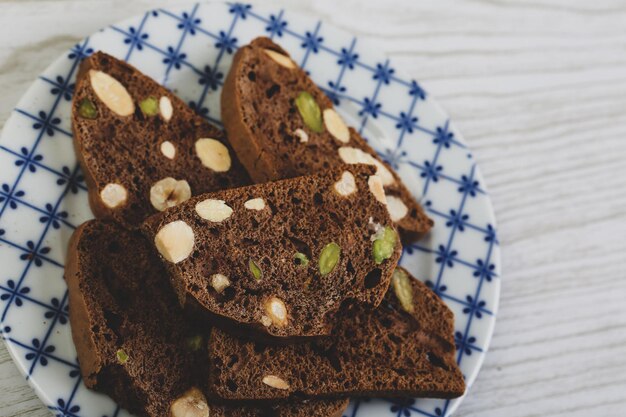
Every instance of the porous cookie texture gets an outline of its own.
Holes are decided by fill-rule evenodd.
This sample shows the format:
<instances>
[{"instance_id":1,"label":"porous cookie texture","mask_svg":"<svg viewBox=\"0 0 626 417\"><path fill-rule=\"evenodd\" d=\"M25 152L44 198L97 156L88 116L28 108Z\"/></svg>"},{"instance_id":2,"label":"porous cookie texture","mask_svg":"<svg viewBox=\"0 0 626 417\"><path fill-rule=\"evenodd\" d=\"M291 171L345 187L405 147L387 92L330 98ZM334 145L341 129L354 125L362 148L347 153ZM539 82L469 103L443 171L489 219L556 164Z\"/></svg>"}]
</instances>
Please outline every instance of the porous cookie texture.
<instances>
[{"instance_id":1,"label":"porous cookie texture","mask_svg":"<svg viewBox=\"0 0 626 417\"><path fill-rule=\"evenodd\" d=\"M356 164L319 174L228 190L194 197L166 211L150 217L142 226L145 234L158 250L167 268L181 303L220 325L225 319L233 329L252 328L258 335L289 339L301 337L328 335L336 321L337 314L352 304L363 304L374 309L383 299L401 252L401 243L385 206L377 200L367 185L375 168Z\"/></svg>"},{"instance_id":2,"label":"porous cookie texture","mask_svg":"<svg viewBox=\"0 0 626 417\"><path fill-rule=\"evenodd\" d=\"M279 346L238 339L219 329L213 329L209 341L208 358L211 368L208 390L214 395L228 400L247 401L268 401L305 396L318 398L344 396L427 397L451 399L463 395L465 388L464 378L456 362L453 329L453 314L439 298L422 283L410 276L407 271L399 268L394 274L394 283L379 308L374 311L368 311L358 306L343 317L330 338L316 340L308 343Z\"/></svg>"},{"instance_id":3,"label":"porous cookie texture","mask_svg":"<svg viewBox=\"0 0 626 417\"><path fill-rule=\"evenodd\" d=\"M65 275L69 290L69 312L73 339L76 346L82 377L87 387L108 394L122 407L137 415L153 417L307 417L312 416L339 417L347 405L347 400L311 401L295 401L261 407L229 406L215 404L212 398L204 392L208 372L205 333L184 317L175 296L171 290L163 267L150 245L141 235L104 221L90 221L80 226L71 238Z\"/></svg>"},{"instance_id":4,"label":"porous cookie texture","mask_svg":"<svg viewBox=\"0 0 626 417\"><path fill-rule=\"evenodd\" d=\"M72 107L72 124L76 152L88 186L90 205L96 217L112 219L130 228L136 227L148 216L180 202L192 195L245 185L251 183L223 133L206 121L168 90L127 63L101 52L97 52L83 61L78 74Z\"/></svg>"},{"instance_id":5,"label":"porous cookie texture","mask_svg":"<svg viewBox=\"0 0 626 417\"><path fill-rule=\"evenodd\" d=\"M433 223L389 164L382 161L356 130L348 126L334 109L332 102L295 63L281 47L267 38L261 37L238 49L225 83L221 98L222 119L236 153L256 183L317 173L345 164L365 163L376 167L377 173L381 178L385 195L401 200L393 200L392 217L406 241L410 241L429 231Z\"/></svg>"}]
</instances>

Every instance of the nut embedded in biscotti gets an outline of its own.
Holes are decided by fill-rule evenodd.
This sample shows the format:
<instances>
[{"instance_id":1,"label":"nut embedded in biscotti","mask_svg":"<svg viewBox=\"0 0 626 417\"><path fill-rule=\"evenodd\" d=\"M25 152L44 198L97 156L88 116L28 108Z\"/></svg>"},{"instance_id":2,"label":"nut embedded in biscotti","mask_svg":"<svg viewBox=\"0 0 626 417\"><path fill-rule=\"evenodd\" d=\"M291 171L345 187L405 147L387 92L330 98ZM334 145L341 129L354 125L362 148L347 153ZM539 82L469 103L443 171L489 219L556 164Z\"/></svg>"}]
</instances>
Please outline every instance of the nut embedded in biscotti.
<instances>
[{"instance_id":1,"label":"nut embedded in biscotti","mask_svg":"<svg viewBox=\"0 0 626 417\"><path fill-rule=\"evenodd\" d=\"M308 135L303 129L299 128L294 131L294 134L300 139L300 143L306 143L309 141L309 137Z\"/></svg>"},{"instance_id":2,"label":"nut embedded in biscotti","mask_svg":"<svg viewBox=\"0 0 626 417\"><path fill-rule=\"evenodd\" d=\"M388 212L392 221L397 222L404 218L408 213L408 208L402 200L398 197L390 195L386 195L387 207Z\"/></svg>"},{"instance_id":3,"label":"nut embedded in biscotti","mask_svg":"<svg viewBox=\"0 0 626 417\"><path fill-rule=\"evenodd\" d=\"M174 263L178 263L188 258L193 251L195 240L195 236L192 228L182 220L177 220L167 224L160 229L156 235L154 241L156 247L160 254L168 261Z\"/></svg>"},{"instance_id":4,"label":"nut embedded in biscotti","mask_svg":"<svg viewBox=\"0 0 626 417\"><path fill-rule=\"evenodd\" d=\"M272 323L278 327L282 327L287 324L287 310L284 302L280 299L276 297L270 297L265 303L265 310Z\"/></svg>"},{"instance_id":5,"label":"nut embedded in biscotti","mask_svg":"<svg viewBox=\"0 0 626 417\"><path fill-rule=\"evenodd\" d=\"M328 108L323 111L323 117L325 126L329 133L336 139L344 144L349 142L350 138L350 133L348 128L343 120L339 115L334 109Z\"/></svg>"},{"instance_id":6,"label":"nut embedded in biscotti","mask_svg":"<svg viewBox=\"0 0 626 417\"><path fill-rule=\"evenodd\" d=\"M170 99L166 96L162 96L159 101L159 110L161 114L161 115L166 122L169 122L173 114L173 107Z\"/></svg>"},{"instance_id":7,"label":"nut embedded in biscotti","mask_svg":"<svg viewBox=\"0 0 626 417\"><path fill-rule=\"evenodd\" d=\"M272 375L266 375L262 380L263 383L273 388L279 389L282 390L287 390L291 387L290 386L286 381L279 377Z\"/></svg>"},{"instance_id":8,"label":"nut embedded in biscotti","mask_svg":"<svg viewBox=\"0 0 626 417\"><path fill-rule=\"evenodd\" d=\"M164 211L168 208L175 206L187 200L191 197L191 190L187 180L178 180L168 177L159 181L152 186L150 190L150 201L154 208L160 211Z\"/></svg>"},{"instance_id":9,"label":"nut embedded in biscotti","mask_svg":"<svg viewBox=\"0 0 626 417\"><path fill-rule=\"evenodd\" d=\"M415 307L413 301L413 291L411 286L410 279L411 279L405 271L399 268L396 268L393 273L392 278L392 284L395 294L404 310L410 313L414 312Z\"/></svg>"},{"instance_id":10,"label":"nut embedded in biscotti","mask_svg":"<svg viewBox=\"0 0 626 417\"><path fill-rule=\"evenodd\" d=\"M134 113L135 107L132 98L124 86L117 80L111 76L101 71L94 70L90 70L89 74L91 86L98 97L111 111L120 116L129 116Z\"/></svg>"},{"instance_id":11,"label":"nut embedded in biscotti","mask_svg":"<svg viewBox=\"0 0 626 417\"><path fill-rule=\"evenodd\" d=\"M352 194L357 191L357 187L355 179L353 174L347 170L342 173L341 179L334 184L334 188L337 193L342 196L348 196Z\"/></svg>"},{"instance_id":12,"label":"nut embedded in biscotti","mask_svg":"<svg viewBox=\"0 0 626 417\"><path fill-rule=\"evenodd\" d=\"M105 206L111 209L114 209L124 204L127 200L128 194L126 188L120 184L116 183L109 183L102 189L100 193L100 197Z\"/></svg>"},{"instance_id":13,"label":"nut embedded in biscotti","mask_svg":"<svg viewBox=\"0 0 626 417\"><path fill-rule=\"evenodd\" d=\"M122 349L118 349L116 353L116 356L118 363L123 365L124 364L128 361L129 357L127 353Z\"/></svg>"},{"instance_id":14,"label":"nut embedded in biscotti","mask_svg":"<svg viewBox=\"0 0 626 417\"><path fill-rule=\"evenodd\" d=\"M266 207L265 202L262 198L255 198L247 200L244 204L245 209L261 211L262 210Z\"/></svg>"},{"instance_id":15,"label":"nut embedded in biscotti","mask_svg":"<svg viewBox=\"0 0 626 417\"><path fill-rule=\"evenodd\" d=\"M379 202L386 205L387 203L381 178L377 175L373 175L368 178L368 186L370 191Z\"/></svg>"},{"instance_id":16,"label":"nut embedded in biscotti","mask_svg":"<svg viewBox=\"0 0 626 417\"><path fill-rule=\"evenodd\" d=\"M156 116L159 112L159 102L154 96L150 96L140 101L139 106L141 110L145 115L149 117Z\"/></svg>"},{"instance_id":17,"label":"nut embedded in biscotti","mask_svg":"<svg viewBox=\"0 0 626 417\"><path fill-rule=\"evenodd\" d=\"M395 179L392 174L383 163L373 157L374 164L377 168L376 175L380 177L383 184L385 186L393 185L395 183Z\"/></svg>"},{"instance_id":18,"label":"nut embedded in biscotti","mask_svg":"<svg viewBox=\"0 0 626 417\"><path fill-rule=\"evenodd\" d=\"M78 111L79 116L85 119L96 119L98 115L97 108L93 102L86 98L81 100L79 104Z\"/></svg>"},{"instance_id":19,"label":"nut embedded in biscotti","mask_svg":"<svg viewBox=\"0 0 626 417\"><path fill-rule=\"evenodd\" d=\"M333 271L339 260L341 253L341 247L335 242L328 243L330 244L325 245L320 254L319 259L319 269L321 276L325 276L329 274Z\"/></svg>"},{"instance_id":20,"label":"nut embedded in biscotti","mask_svg":"<svg viewBox=\"0 0 626 417\"><path fill-rule=\"evenodd\" d=\"M322 118L321 109L311 94L305 91L301 91L296 98L295 101L296 106L306 126L314 132L319 133L323 132L324 128Z\"/></svg>"},{"instance_id":21,"label":"nut embedded in biscotti","mask_svg":"<svg viewBox=\"0 0 626 417\"><path fill-rule=\"evenodd\" d=\"M175 400L170 407L170 417L209 417L209 407L205 396L198 388L192 387Z\"/></svg>"},{"instance_id":22,"label":"nut embedded in biscotti","mask_svg":"<svg viewBox=\"0 0 626 417\"><path fill-rule=\"evenodd\" d=\"M344 146L344 147L339 148L338 152L341 159L348 164L363 164L376 166L377 170L376 173L380 178L384 186L395 184L395 179L389 170L379 161L371 155L358 148Z\"/></svg>"},{"instance_id":23,"label":"nut embedded in biscotti","mask_svg":"<svg viewBox=\"0 0 626 417\"><path fill-rule=\"evenodd\" d=\"M176 155L176 149L173 143L169 141L165 141L161 143L160 148L161 153L167 158L170 159L174 159Z\"/></svg>"},{"instance_id":24,"label":"nut embedded in biscotti","mask_svg":"<svg viewBox=\"0 0 626 417\"><path fill-rule=\"evenodd\" d=\"M196 204L195 209L196 213L202 218L209 221L217 223L221 222L229 218L233 214L233 209L226 204L224 200L210 199L206 199Z\"/></svg>"},{"instance_id":25,"label":"nut embedded in biscotti","mask_svg":"<svg viewBox=\"0 0 626 417\"><path fill-rule=\"evenodd\" d=\"M249 259L248 264L249 269L252 275L256 281L260 281L263 277L263 272L259 265L252 259Z\"/></svg>"},{"instance_id":26,"label":"nut embedded in biscotti","mask_svg":"<svg viewBox=\"0 0 626 417\"><path fill-rule=\"evenodd\" d=\"M305 253L298 252L294 254L294 261L298 267L305 268L309 265L309 260Z\"/></svg>"},{"instance_id":27,"label":"nut embedded in biscotti","mask_svg":"<svg viewBox=\"0 0 626 417\"><path fill-rule=\"evenodd\" d=\"M228 277L222 274L218 273L211 276L211 285L215 290L218 294L222 293L226 288L230 286L230 281Z\"/></svg>"},{"instance_id":28,"label":"nut embedded in biscotti","mask_svg":"<svg viewBox=\"0 0 626 417\"><path fill-rule=\"evenodd\" d=\"M294 69L296 66L294 62L288 57L285 55L273 50L269 49L265 49L264 52L274 61L280 65L286 68L290 69Z\"/></svg>"},{"instance_id":29,"label":"nut embedded in biscotti","mask_svg":"<svg viewBox=\"0 0 626 417\"><path fill-rule=\"evenodd\" d=\"M227 172L231 166L231 158L228 149L222 143L215 139L209 138L201 138L196 141L195 146L196 153L204 166L216 172Z\"/></svg>"},{"instance_id":30,"label":"nut embedded in biscotti","mask_svg":"<svg viewBox=\"0 0 626 417\"><path fill-rule=\"evenodd\" d=\"M372 246L372 255L374 262L378 265L392 257L397 243L397 234L395 230L389 226L385 226L377 231Z\"/></svg>"},{"instance_id":31,"label":"nut embedded in biscotti","mask_svg":"<svg viewBox=\"0 0 626 417\"><path fill-rule=\"evenodd\" d=\"M371 241L375 241L374 240L379 237L379 233L383 233L380 231L384 228L383 227L380 223L374 221L373 217L370 216L369 219L368 226L368 230L374 234L370 237Z\"/></svg>"}]
</instances>

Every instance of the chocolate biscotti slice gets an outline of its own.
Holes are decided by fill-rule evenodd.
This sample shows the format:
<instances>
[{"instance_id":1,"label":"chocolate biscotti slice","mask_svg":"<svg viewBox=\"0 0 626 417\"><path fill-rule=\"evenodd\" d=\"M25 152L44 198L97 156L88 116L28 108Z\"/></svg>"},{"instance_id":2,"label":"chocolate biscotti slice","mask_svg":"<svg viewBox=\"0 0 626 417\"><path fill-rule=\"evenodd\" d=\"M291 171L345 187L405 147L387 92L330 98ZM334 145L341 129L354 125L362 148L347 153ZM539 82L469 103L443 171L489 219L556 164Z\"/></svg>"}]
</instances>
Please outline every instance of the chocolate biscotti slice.
<instances>
[{"instance_id":1,"label":"chocolate biscotti slice","mask_svg":"<svg viewBox=\"0 0 626 417\"><path fill-rule=\"evenodd\" d=\"M329 334L338 312L351 303L366 304L370 309L378 306L384 296L401 252L401 244L385 207L377 198L383 191L372 167L360 165L309 176L217 192L196 197L146 220L143 229L158 250L170 273L174 287L182 304L218 324L228 318L231 329L257 330L257 335L291 339Z\"/></svg>"},{"instance_id":2,"label":"chocolate biscotti slice","mask_svg":"<svg viewBox=\"0 0 626 417\"><path fill-rule=\"evenodd\" d=\"M302 417L314 415L339 416L347 404L346 400L298 402L287 402L276 408L241 407L216 405L209 401L200 387L205 386L207 368L205 336L184 317L157 256L142 236L125 230L116 224L100 221L90 221L79 227L71 238L65 276L69 289L70 321L84 383L89 387L108 394L121 406L138 415L154 417L256 417L267 416Z\"/></svg>"},{"instance_id":3,"label":"chocolate biscotti slice","mask_svg":"<svg viewBox=\"0 0 626 417\"><path fill-rule=\"evenodd\" d=\"M222 406L213 406L209 415L204 417L342 417L343 413L349 404L349 399L334 399L332 400L315 400L293 401L273 406L258 407L242 406L238 407L221 405ZM196 417L194 416L182 416L185 417Z\"/></svg>"},{"instance_id":4,"label":"chocolate biscotti slice","mask_svg":"<svg viewBox=\"0 0 626 417\"><path fill-rule=\"evenodd\" d=\"M332 337L303 344L283 346L266 345L235 338L219 329L213 329L209 341L210 380L208 389L210 393L227 400L250 400L255 401L293 398L301 395L313 397L361 396L454 398L463 395L465 389L464 378L456 362L453 334L453 314L439 298L423 284L412 277L404 269L398 268L394 273L391 288L381 306L373 312L357 307L335 327Z\"/></svg>"},{"instance_id":5,"label":"chocolate biscotti slice","mask_svg":"<svg viewBox=\"0 0 626 417\"><path fill-rule=\"evenodd\" d=\"M87 182L91 207L96 217L112 219L129 227L136 226L148 216L187 199L193 195L249 184L250 180L231 148L224 134L206 121L168 90L127 63L101 52L97 52L82 62L77 79L73 101L72 116L75 149Z\"/></svg>"},{"instance_id":6,"label":"chocolate biscotti slice","mask_svg":"<svg viewBox=\"0 0 626 417\"><path fill-rule=\"evenodd\" d=\"M400 229L405 239L412 240L431 229L433 223L391 167L380 159L375 152L353 128L348 128L342 119L334 109L332 102L295 63L281 47L267 38L261 37L238 50L225 83L221 98L222 119L235 151L255 182L261 182L316 173L327 167L335 167L345 163L349 164L362 163L375 166L385 188L386 202L391 218Z\"/></svg>"}]
</instances>

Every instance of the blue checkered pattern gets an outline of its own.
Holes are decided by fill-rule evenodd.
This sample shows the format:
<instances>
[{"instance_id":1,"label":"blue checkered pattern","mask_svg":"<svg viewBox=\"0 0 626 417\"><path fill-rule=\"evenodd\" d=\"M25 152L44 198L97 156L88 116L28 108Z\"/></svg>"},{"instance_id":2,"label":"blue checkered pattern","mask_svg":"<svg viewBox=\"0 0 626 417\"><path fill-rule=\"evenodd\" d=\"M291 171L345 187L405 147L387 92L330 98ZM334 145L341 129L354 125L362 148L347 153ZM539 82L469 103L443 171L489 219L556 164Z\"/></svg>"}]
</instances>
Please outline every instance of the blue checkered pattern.
<instances>
[{"instance_id":1,"label":"blue checkered pattern","mask_svg":"<svg viewBox=\"0 0 626 417\"><path fill-rule=\"evenodd\" d=\"M422 279L455 311L457 359L469 385L474 381L492 334L499 293L499 248L492 211L482 178L462 138L419 84L398 74L392 63L348 34L313 20L283 11L268 11L241 4L195 6L185 11L155 10L100 32L75 46L42 74L12 113L0 140L0 305L2 336L17 364L51 411L58 416L117 416L125 414L110 399L86 390L81 381L68 322L68 295L62 276L66 244L75 226L91 217L87 204L85 183L72 150L70 107L77 68L81 60L99 48L124 59L172 89L207 120L220 125L219 94L236 48L263 34L283 45L329 96L352 125L357 126L381 156L398 171L415 194L419 196L437 226L427 239L405 248L401 263ZM424 400L355 400L346 413L350 417L397 416L448 416L460 402Z\"/></svg>"}]
</instances>

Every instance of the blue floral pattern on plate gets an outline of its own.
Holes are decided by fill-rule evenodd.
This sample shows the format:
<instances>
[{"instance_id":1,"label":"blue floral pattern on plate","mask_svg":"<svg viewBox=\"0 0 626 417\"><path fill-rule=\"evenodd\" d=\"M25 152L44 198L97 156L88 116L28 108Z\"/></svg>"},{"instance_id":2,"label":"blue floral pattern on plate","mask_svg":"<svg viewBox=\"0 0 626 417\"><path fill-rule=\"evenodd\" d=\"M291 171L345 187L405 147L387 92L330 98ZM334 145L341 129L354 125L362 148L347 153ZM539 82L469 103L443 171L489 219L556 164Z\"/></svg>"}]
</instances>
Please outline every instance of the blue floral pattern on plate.
<instances>
[{"instance_id":1,"label":"blue floral pattern on plate","mask_svg":"<svg viewBox=\"0 0 626 417\"><path fill-rule=\"evenodd\" d=\"M53 414L58 416L93 417L129 415L106 397L88 390L82 384L68 322L68 295L62 274L68 239L76 226L93 216L88 208L85 182L73 152L71 128L71 100L79 61L100 49L130 62L178 94L209 121L220 125L219 93L236 49L259 35L269 36L283 45L338 107L342 115L365 136L380 155L396 168L412 192L419 198L437 225L427 238L405 248L401 263L424 281L454 310L457 359L470 387L486 355L493 329L499 298L500 254L493 211L479 169L459 132L417 81L406 78L389 60L379 54L380 49L326 23L283 10L267 10L244 4L195 5L185 10L154 10L107 28L82 41L52 64L35 82L19 102L0 137L0 265L0 331L15 362ZM402 400L355 400L344 415L352 417L399 416L449 416L458 406L461 399L450 401L416 399Z\"/></svg>"}]
</instances>

